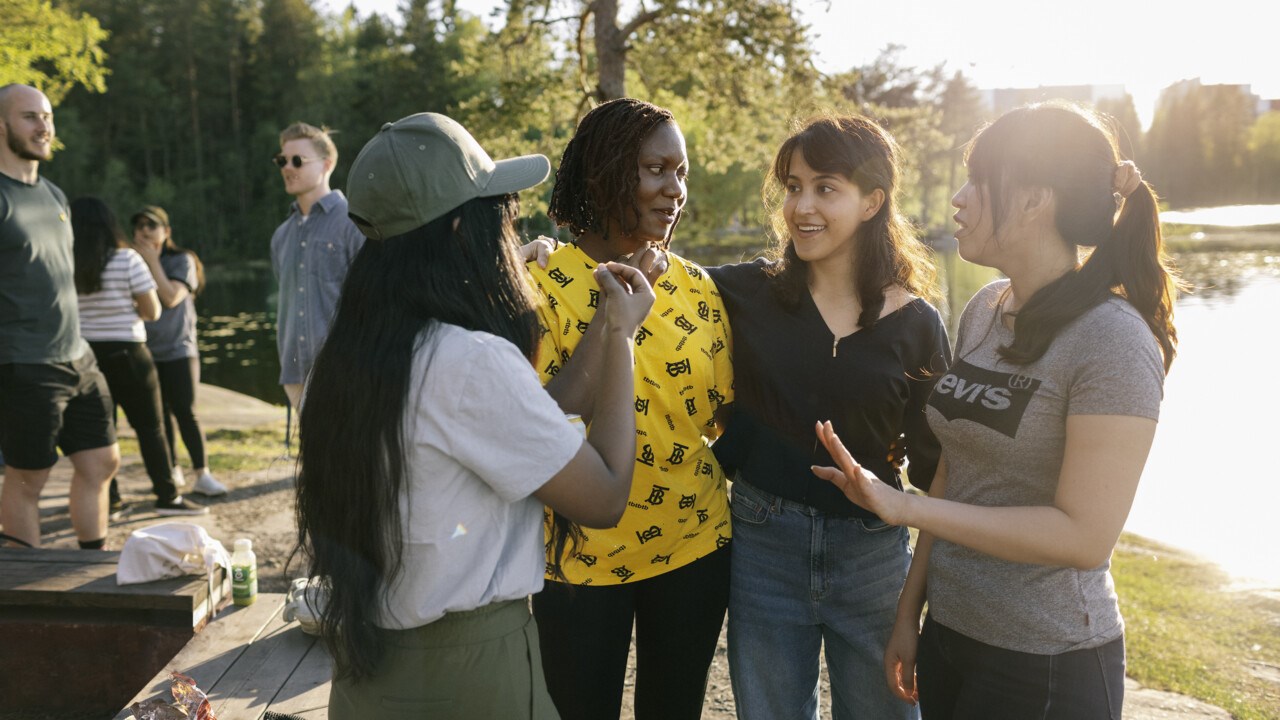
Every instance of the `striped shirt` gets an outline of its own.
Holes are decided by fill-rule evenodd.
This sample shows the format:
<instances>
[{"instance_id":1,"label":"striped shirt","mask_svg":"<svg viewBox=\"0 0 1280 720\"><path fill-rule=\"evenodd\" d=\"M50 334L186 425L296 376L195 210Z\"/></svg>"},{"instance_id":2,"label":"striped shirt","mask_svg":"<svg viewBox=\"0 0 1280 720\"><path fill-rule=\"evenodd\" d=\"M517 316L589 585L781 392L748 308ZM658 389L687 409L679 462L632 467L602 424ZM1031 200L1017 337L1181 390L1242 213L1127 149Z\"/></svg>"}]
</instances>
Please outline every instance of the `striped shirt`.
<instances>
[{"instance_id":1,"label":"striped shirt","mask_svg":"<svg viewBox=\"0 0 1280 720\"><path fill-rule=\"evenodd\" d=\"M145 262L134 249L117 249L109 259L102 273L100 290L86 295L78 295L81 333L85 340L93 342L107 341L146 342L145 326L134 305L135 296L154 290L157 286Z\"/></svg>"}]
</instances>

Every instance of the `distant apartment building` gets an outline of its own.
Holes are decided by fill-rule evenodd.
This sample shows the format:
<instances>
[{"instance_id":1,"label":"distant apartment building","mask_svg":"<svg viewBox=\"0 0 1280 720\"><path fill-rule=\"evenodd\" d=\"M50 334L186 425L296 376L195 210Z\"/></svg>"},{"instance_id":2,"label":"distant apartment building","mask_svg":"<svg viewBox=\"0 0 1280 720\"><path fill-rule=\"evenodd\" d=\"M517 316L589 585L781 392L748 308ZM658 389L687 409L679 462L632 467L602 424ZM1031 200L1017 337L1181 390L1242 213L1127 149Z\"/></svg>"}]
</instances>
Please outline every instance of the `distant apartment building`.
<instances>
[{"instance_id":1,"label":"distant apartment building","mask_svg":"<svg viewBox=\"0 0 1280 720\"><path fill-rule=\"evenodd\" d=\"M1121 99L1127 94L1124 85L1064 85L1062 86L1040 86L1033 88L1009 88L989 89L980 91L987 109L994 115L999 115L1009 110L1031 103L1057 99L1095 104L1102 100L1113 99Z\"/></svg>"},{"instance_id":2,"label":"distant apartment building","mask_svg":"<svg viewBox=\"0 0 1280 720\"><path fill-rule=\"evenodd\" d=\"M1209 84L1203 83L1197 78L1177 82L1165 88L1161 93L1159 103L1164 103L1185 95L1194 89L1213 90L1226 94L1238 94L1246 98L1248 106L1252 109L1255 118L1265 113L1273 111L1280 111L1280 99L1266 99L1252 92L1252 87L1248 84Z\"/></svg>"}]
</instances>

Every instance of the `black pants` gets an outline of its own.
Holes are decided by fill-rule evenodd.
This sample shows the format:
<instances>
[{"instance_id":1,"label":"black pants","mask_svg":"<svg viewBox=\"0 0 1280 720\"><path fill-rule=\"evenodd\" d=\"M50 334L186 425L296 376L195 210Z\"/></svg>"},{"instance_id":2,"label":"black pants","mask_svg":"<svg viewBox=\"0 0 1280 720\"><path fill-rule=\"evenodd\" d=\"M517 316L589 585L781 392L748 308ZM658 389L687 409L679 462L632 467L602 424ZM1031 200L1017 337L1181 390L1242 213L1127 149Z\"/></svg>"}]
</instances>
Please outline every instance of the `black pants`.
<instances>
[{"instance_id":1,"label":"black pants","mask_svg":"<svg viewBox=\"0 0 1280 720\"><path fill-rule=\"evenodd\" d=\"M90 342L100 368L107 381L115 405L122 408L137 437L143 461L157 499L162 502L169 502L178 494L171 475L173 463L163 433L161 399L157 372L147 346L140 342ZM113 477L110 492L112 500L119 499L117 482Z\"/></svg>"},{"instance_id":2,"label":"black pants","mask_svg":"<svg viewBox=\"0 0 1280 720\"><path fill-rule=\"evenodd\" d=\"M727 546L683 567L633 584L602 586L575 586L548 581L543 591L533 597L533 608L541 639L541 652L548 689L563 720L596 720L620 716L627 660L634 620L637 662L634 703L636 720L695 720L701 716L709 668L727 609L731 546Z\"/></svg>"},{"instance_id":3,"label":"black pants","mask_svg":"<svg viewBox=\"0 0 1280 720\"><path fill-rule=\"evenodd\" d=\"M174 427L175 418L183 442L190 456L193 468L207 468L204 434L195 413L196 390L199 382L199 358L193 357L166 361L156 361L155 366L158 374L163 406L164 430L170 455L177 464L177 434Z\"/></svg>"},{"instance_id":4,"label":"black pants","mask_svg":"<svg viewBox=\"0 0 1280 720\"><path fill-rule=\"evenodd\" d=\"M957 632L926 618L919 644L917 670L922 717L931 720L1120 720L1123 701L1126 656L1123 636L1098 647L1050 655L1029 654L991 646Z\"/></svg>"}]
</instances>

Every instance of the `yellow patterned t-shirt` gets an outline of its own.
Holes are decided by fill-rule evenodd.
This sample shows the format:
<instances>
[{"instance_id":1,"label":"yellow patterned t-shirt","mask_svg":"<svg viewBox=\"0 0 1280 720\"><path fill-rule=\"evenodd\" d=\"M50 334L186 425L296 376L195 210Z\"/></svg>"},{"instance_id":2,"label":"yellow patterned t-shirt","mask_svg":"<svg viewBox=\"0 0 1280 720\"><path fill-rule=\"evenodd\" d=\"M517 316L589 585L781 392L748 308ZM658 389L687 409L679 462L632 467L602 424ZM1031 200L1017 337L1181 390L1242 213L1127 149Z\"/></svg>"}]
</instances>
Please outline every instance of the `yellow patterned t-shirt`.
<instances>
[{"instance_id":1,"label":"yellow patterned t-shirt","mask_svg":"<svg viewBox=\"0 0 1280 720\"><path fill-rule=\"evenodd\" d=\"M708 444L715 436L714 410L733 399L730 337L726 312L716 287L702 267L669 253L670 266L655 285L656 302L635 335L636 463L628 506L615 529L583 529L587 538L574 556L565 558L561 568L570 583L604 585L642 580L681 567L727 544L731 538L726 479ZM598 264L572 243L555 250L545 270L530 262L529 267L543 300L538 307L543 330L535 365L545 385L568 361L586 331L599 303L600 290L592 274Z\"/></svg>"}]
</instances>

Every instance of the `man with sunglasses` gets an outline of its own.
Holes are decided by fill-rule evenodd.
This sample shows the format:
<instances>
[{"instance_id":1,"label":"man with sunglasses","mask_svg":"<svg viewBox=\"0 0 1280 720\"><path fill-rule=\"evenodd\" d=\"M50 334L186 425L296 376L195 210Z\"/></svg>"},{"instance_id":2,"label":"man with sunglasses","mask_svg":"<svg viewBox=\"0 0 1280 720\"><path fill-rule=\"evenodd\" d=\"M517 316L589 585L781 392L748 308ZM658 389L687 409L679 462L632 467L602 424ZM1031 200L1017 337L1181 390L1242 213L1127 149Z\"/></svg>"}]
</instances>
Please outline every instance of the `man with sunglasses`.
<instances>
[{"instance_id":1,"label":"man with sunglasses","mask_svg":"<svg viewBox=\"0 0 1280 720\"><path fill-rule=\"evenodd\" d=\"M281 368L280 382L294 409L299 406L304 382L327 334L348 268L363 244L364 237L348 217L348 201L340 190L332 190L329 183L338 158L338 152L327 130L297 121L280 134L281 150L272 160L281 172L286 192L294 197L289 216L275 231L271 244L272 265L279 284L277 323L277 342Z\"/></svg>"},{"instance_id":2,"label":"man with sunglasses","mask_svg":"<svg viewBox=\"0 0 1280 720\"><path fill-rule=\"evenodd\" d=\"M0 497L0 546L39 546L41 530L38 501L60 450L74 465L68 503L73 528L82 549L100 549L104 547L108 521L107 484L118 468L120 457L111 420L112 402L106 382L86 341L81 337L74 274L70 208L62 191L39 174L39 162L51 160L55 133L51 103L41 91L26 85L11 84L0 87L0 443L7 465Z\"/></svg>"}]
</instances>

